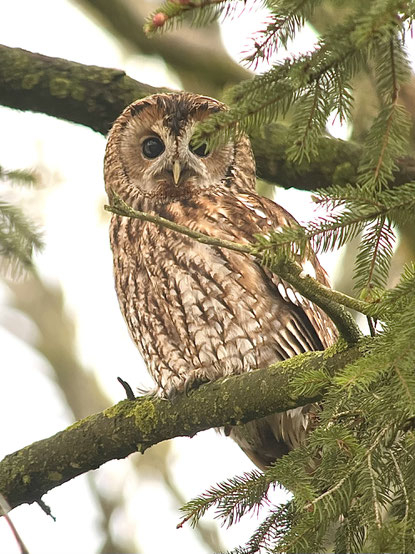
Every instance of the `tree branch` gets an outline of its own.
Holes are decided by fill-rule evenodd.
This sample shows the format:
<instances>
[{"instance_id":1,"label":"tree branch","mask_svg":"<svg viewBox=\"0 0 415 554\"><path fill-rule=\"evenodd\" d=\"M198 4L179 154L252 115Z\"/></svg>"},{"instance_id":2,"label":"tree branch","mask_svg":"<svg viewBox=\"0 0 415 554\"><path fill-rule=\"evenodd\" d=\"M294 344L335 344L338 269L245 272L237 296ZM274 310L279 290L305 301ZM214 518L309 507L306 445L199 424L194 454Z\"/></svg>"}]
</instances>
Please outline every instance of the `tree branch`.
<instances>
[{"instance_id":1,"label":"tree branch","mask_svg":"<svg viewBox=\"0 0 415 554\"><path fill-rule=\"evenodd\" d=\"M359 347L355 347L337 352L335 347L323 352L312 352L300 355L267 368L236 376L228 377L204 385L186 395L177 396L173 401L157 398L150 395L132 400L125 400L104 411L86 418L51 437L37 442L5 457L0 463L0 491L12 508L24 503L31 503L38 500L48 491L90 470L95 469L109 460L123 458L136 451L143 452L152 445L177 436L192 436L200 431L219 426L241 424L277 412L281 412L321 399L324 392L324 386L311 397L304 397L296 389L295 378L313 370L325 371L328 377L360 357Z\"/></svg>"},{"instance_id":2,"label":"tree branch","mask_svg":"<svg viewBox=\"0 0 415 554\"><path fill-rule=\"evenodd\" d=\"M168 90L150 86L131 79L123 71L84 65L66 60L50 57L0 45L0 104L17 109L39 112L84 125L103 134L107 133L113 122L127 105L135 100L154 93ZM355 183L357 179L357 168L361 152L361 145L326 137L320 138L317 157L310 163L293 163L287 160L286 152L292 143L291 135L287 127L281 124L266 125L259 133L250 136L257 164L257 173L259 177L286 188L293 187L304 190L329 187L333 184ZM406 158L399 161L399 170L396 176L396 185L415 179L415 159Z\"/></svg>"},{"instance_id":3,"label":"tree branch","mask_svg":"<svg viewBox=\"0 0 415 554\"><path fill-rule=\"evenodd\" d=\"M50 57L20 49L0 46L0 104L17 109L39 112L84 125L103 134L107 133L113 122L125 107L134 100L166 89L158 89L136 81L127 76L124 71L85 65L59 58Z\"/></svg>"},{"instance_id":4,"label":"tree branch","mask_svg":"<svg viewBox=\"0 0 415 554\"><path fill-rule=\"evenodd\" d=\"M350 313L345 310L343 306L347 306L366 314L372 313L370 304L331 289L323 285L308 275L304 275L302 268L294 261L284 256L278 261L267 266L273 272L296 288L300 293L323 309L335 324L340 334L348 344L354 344L360 338L361 334ZM201 243L224 248L245 254L250 254L264 264L264 257L259 244L242 244L210 236L175 223L157 215L135 210L129 206L116 194L112 192L112 206L103 206L106 210L121 216L130 217L149 222L162 226L189 237Z\"/></svg>"}]
</instances>

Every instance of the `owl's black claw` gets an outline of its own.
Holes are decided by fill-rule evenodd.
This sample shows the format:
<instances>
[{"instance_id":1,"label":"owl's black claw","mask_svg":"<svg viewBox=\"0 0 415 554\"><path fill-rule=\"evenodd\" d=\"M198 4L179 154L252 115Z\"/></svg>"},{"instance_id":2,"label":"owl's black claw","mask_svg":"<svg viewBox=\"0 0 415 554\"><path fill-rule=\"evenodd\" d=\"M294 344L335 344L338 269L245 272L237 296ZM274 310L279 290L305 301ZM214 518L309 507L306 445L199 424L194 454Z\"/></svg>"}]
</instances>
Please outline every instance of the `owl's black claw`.
<instances>
[{"instance_id":1,"label":"owl's black claw","mask_svg":"<svg viewBox=\"0 0 415 554\"><path fill-rule=\"evenodd\" d=\"M187 397L189 395L191 391L195 390L201 386L203 384L209 381L206 377L205 380L203 377L197 376L195 374L188 376L184 384L183 392L184 392Z\"/></svg>"},{"instance_id":2,"label":"owl's black claw","mask_svg":"<svg viewBox=\"0 0 415 554\"><path fill-rule=\"evenodd\" d=\"M128 400L134 400L135 398L134 392L128 382L127 382L120 377L117 377L118 382L121 384L125 391Z\"/></svg>"},{"instance_id":3,"label":"owl's black claw","mask_svg":"<svg viewBox=\"0 0 415 554\"><path fill-rule=\"evenodd\" d=\"M175 400L179 395L180 394L177 389L170 389L166 395L166 398L170 401L174 402Z\"/></svg>"}]
</instances>

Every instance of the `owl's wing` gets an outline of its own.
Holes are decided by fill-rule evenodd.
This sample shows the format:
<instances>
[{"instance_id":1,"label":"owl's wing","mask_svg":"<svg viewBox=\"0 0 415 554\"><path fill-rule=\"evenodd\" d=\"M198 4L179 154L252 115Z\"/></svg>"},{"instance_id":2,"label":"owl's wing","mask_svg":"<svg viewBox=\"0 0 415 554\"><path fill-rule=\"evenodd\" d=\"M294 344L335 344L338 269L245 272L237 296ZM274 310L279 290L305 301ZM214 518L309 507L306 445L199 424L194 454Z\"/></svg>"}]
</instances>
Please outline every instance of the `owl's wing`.
<instances>
[{"instance_id":1,"label":"owl's wing","mask_svg":"<svg viewBox=\"0 0 415 554\"><path fill-rule=\"evenodd\" d=\"M199 229L207 233L238 242L252 242L254 234L267 234L271 229L276 230L297 224L296 220L283 208L271 200L252 193L238 193L230 195L220 194L215 196L215 201L206 199L206 204L203 210L205 222L211 222ZM326 348L334 343L338 336L336 327L324 311L304 297L289 284L267 269L261 266L263 277L272 287L272 292L280 297L286 304L291 316L291 321L287 321L289 337L294 335L296 340L290 342L296 345L295 351L299 353L309 350L318 350ZM325 285L330 286L327 275L314 253L310 252L307 258L301 261L304 272ZM200 200L203 206L203 197Z\"/></svg>"},{"instance_id":2,"label":"owl's wing","mask_svg":"<svg viewBox=\"0 0 415 554\"><path fill-rule=\"evenodd\" d=\"M285 359L307 351L321 350L333 344L338 336L338 332L330 318L317 306L304 297L289 284L270 271L251 259L256 268L253 279L258 279L266 286L267 302L278 306L271 346L274 350L273 357L269 358L268 363L281 359ZM195 227L208 234L239 242L252 242L253 234L266 234L272 229L296 224L295 219L280 206L268 199L249 193L233 193L228 195L223 192L204 197L199 197ZM304 442L308 433L316 425L318 408L311 404L281 413L277 413L241 426L232 427L227 431L257 466L264 469L283 455ZM317 259L314 253L310 252L307 259L302 260L303 270L325 285L329 285L326 274ZM220 248L222 257L228 260L230 267L234 273L243 272L242 267L244 263L239 254ZM257 292L264 289L255 286Z\"/></svg>"},{"instance_id":3,"label":"owl's wing","mask_svg":"<svg viewBox=\"0 0 415 554\"><path fill-rule=\"evenodd\" d=\"M296 291L287 283L276 275L265 268L264 271L275 285L284 300L289 303L293 304L302 310L315 329L324 348L326 348L335 342L338 336L338 332L334 324L324 311ZM281 228L298 224L294 217L283 208L267 198L257 196L256 194L237 194L238 201L244 204L249 209L250 213L254 212L253 223L260 228L259 232L263 234L268 233L270 229L277 230ZM326 286L330 286L327 274L322 267L314 253L310 252L307 258L302 260L301 263L304 273L312 277Z\"/></svg>"}]
</instances>

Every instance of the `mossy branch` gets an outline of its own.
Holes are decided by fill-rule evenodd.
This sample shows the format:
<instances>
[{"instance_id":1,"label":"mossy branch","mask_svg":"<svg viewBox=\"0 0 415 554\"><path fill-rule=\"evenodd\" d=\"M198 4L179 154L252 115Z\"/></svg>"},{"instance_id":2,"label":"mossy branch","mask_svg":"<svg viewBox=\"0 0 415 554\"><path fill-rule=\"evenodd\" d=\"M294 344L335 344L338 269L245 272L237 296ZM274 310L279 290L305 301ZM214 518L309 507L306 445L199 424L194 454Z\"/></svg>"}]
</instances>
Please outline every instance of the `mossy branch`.
<instances>
[{"instance_id":1,"label":"mossy branch","mask_svg":"<svg viewBox=\"0 0 415 554\"><path fill-rule=\"evenodd\" d=\"M116 118L127 105L135 100L157 92L168 91L168 89L156 88L132 79L120 70L85 65L58 58L50 57L15 48L0 45L0 104L17 109L38 112L87 126L100 133L106 134ZM357 179L357 170L362 149L359 145L327 137L319 139L316 157L309 163L293 163L286 154L292 143L292 137L287 127L281 124L271 124L250 136L257 164L257 173L259 177L286 188L292 187L303 190L314 190L328 187L334 184L355 183ZM396 185L415 180L415 159L406 158L399 161L399 170L395 176Z\"/></svg>"},{"instance_id":2,"label":"mossy branch","mask_svg":"<svg viewBox=\"0 0 415 554\"><path fill-rule=\"evenodd\" d=\"M353 362L360 356L359 347L355 347L337 352L335 346L326 352L312 352L300 355L267 368L236 376L228 377L204 385L186 395L181 395L170 401L149 395L133 400L125 400L112 407L84 419L51 437L37 442L5 457L0 463L0 491L12 508L24 503L38 502L45 493L79 475L96 468L110 460L123 458L134 452L143 452L152 445L177 436L192 436L200 431L219 426L241 424L277 412L281 412L321 399L324 393L324 386L319 390L314 389L313 397L305 397L296 389L295 378L309 371L323 371L329 376Z\"/></svg>"},{"instance_id":3,"label":"mossy branch","mask_svg":"<svg viewBox=\"0 0 415 554\"><path fill-rule=\"evenodd\" d=\"M59 58L50 57L20 49L0 46L0 104L17 109L39 112L84 125L103 134L107 133L113 122L125 107L134 100L166 89L160 89L135 81L120 70L85 65Z\"/></svg>"},{"instance_id":4,"label":"mossy branch","mask_svg":"<svg viewBox=\"0 0 415 554\"><path fill-rule=\"evenodd\" d=\"M361 334L351 315L343 308L346 306L369 315L371 305L342 293L333 290L323 285L311 277L304 274L302 268L294 261L283 256L278 261L266 266L273 272L296 288L300 293L323 309L336 325L340 334L348 344L355 344ZM135 218L140 220L154 223L185 235L199 242L213 246L225 248L245 254L249 254L258 259L260 263L264 263L264 258L258 244L242 244L209 236L205 234L188 228L156 215L135 210L129 206L119 197L113 193L111 206L106 205L105 209L117 215Z\"/></svg>"},{"instance_id":5,"label":"mossy branch","mask_svg":"<svg viewBox=\"0 0 415 554\"><path fill-rule=\"evenodd\" d=\"M174 231L187 236L203 244L220 247L246 254L252 254L253 250L252 246L218 238L210 236L200 232L192 230L185 226L173 222L156 214L152 214L135 210L123 201L119 196L112 192L112 205L104 205L104 209L117 215L129 217L153 223L160 226L168 228Z\"/></svg>"}]
</instances>

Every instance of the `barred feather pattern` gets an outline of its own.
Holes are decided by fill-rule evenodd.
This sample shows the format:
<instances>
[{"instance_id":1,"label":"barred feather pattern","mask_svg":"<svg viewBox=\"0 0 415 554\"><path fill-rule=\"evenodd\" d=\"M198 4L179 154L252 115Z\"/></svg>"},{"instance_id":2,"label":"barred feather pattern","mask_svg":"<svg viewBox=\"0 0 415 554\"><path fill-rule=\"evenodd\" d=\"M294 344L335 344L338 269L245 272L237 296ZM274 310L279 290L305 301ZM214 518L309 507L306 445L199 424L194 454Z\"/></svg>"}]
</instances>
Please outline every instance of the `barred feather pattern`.
<instances>
[{"instance_id":1,"label":"barred feather pattern","mask_svg":"<svg viewBox=\"0 0 415 554\"><path fill-rule=\"evenodd\" d=\"M198 243L171 230L146 222L113 215L110 228L110 239L114 257L115 283L121 309L133 340L138 347L155 382L160 395L170 397L200 383L261 368L307 351L325 349L338 337L334 325L322 311L248 255ZM252 241L254 234L292 225L295 220L282 207L254 193L255 168L249 141L242 136L237 143L226 145L197 160L189 145L195 123L209 113L225 108L213 99L182 93L170 95L156 95L135 103L124 111L110 132L105 163L106 186L110 199L113 190L136 209L151 211L174 222L215 237L245 243ZM302 442L316 419L316 407L310 405L225 430L261 469ZM156 136L165 144L164 158L153 162L140 155L141 137ZM304 271L328 285L326 275L314 255L310 254L309 258L302 260ZM173 177L173 166L179 159L181 174L178 184ZM178 118L177 125L171 123L174 117Z\"/></svg>"}]
</instances>

